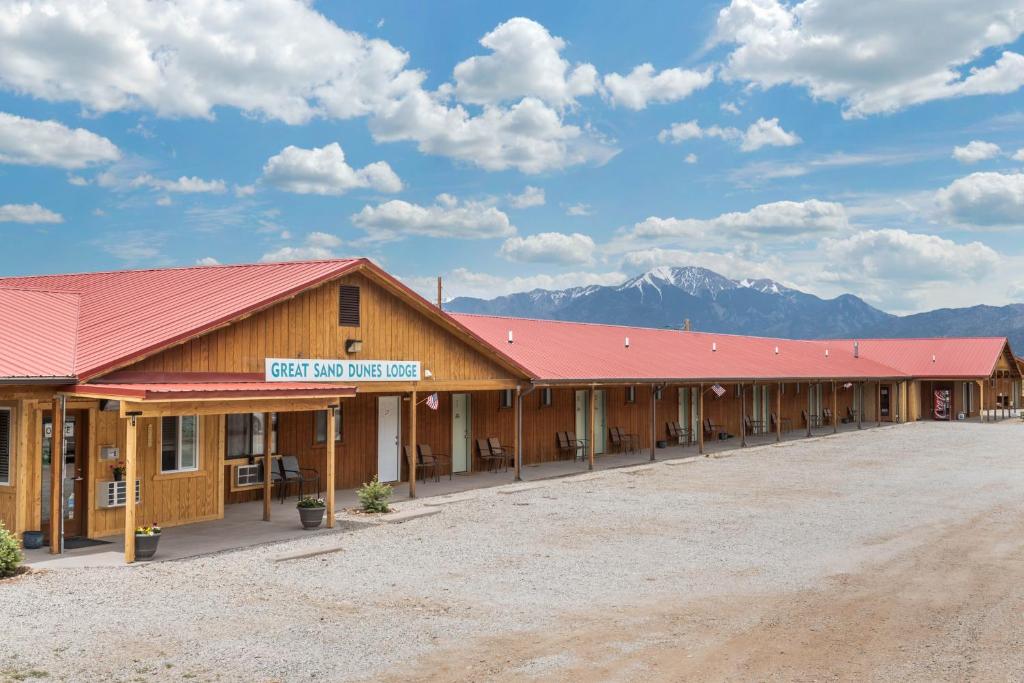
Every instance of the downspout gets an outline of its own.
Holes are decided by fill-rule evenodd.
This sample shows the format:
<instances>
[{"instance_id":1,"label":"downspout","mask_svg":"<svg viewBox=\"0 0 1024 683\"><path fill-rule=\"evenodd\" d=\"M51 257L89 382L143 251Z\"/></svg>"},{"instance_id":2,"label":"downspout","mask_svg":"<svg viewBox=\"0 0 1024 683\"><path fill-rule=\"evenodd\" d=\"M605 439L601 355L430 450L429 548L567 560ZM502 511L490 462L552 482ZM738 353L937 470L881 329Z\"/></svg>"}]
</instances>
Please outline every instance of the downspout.
<instances>
[{"instance_id":1,"label":"downspout","mask_svg":"<svg viewBox=\"0 0 1024 683\"><path fill-rule=\"evenodd\" d=\"M521 476L521 472L523 461L523 399L537 388L535 384L531 382L525 391L518 391L517 408L517 425L515 481L522 481Z\"/></svg>"}]
</instances>

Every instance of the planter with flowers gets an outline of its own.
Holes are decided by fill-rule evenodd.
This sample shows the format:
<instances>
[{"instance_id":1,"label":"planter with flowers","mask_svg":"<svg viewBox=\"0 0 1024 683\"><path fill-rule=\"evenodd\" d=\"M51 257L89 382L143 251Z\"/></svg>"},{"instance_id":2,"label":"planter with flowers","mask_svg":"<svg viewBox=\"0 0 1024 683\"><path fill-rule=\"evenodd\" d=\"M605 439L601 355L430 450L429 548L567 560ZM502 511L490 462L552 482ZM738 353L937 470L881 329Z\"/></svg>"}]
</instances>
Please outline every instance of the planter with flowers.
<instances>
[{"instance_id":1,"label":"planter with flowers","mask_svg":"<svg viewBox=\"0 0 1024 683\"><path fill-rule=\"evenodd\" d=\"M122 462L118 462L120 463L110 465L113 481L118 482L122 481L126 472L126 465Z\"/></svg>"},{"instance_id":2,"label":"planter with flowers","mask_svg":"<svg viewBox=\"0 0 1024 683\"><path fill-rule=\"evenodd\" d=\"M135 555L136 559L150 559L155 555L159 542L162 530L156 523L148 526L137 527L135 531Z\"/></svg>"},{"instance_id":3,"label":"planter with flowers","mask_svg":"<svg viewBox=\"0 0 1024 683\"><path fill-rule=\"evenodd\" d=\"M302 525L304 529L315 529L319 527L324 519L326 506L323 499L305 496L298 500L297 507Z\"/></svg>"}]
</instances>

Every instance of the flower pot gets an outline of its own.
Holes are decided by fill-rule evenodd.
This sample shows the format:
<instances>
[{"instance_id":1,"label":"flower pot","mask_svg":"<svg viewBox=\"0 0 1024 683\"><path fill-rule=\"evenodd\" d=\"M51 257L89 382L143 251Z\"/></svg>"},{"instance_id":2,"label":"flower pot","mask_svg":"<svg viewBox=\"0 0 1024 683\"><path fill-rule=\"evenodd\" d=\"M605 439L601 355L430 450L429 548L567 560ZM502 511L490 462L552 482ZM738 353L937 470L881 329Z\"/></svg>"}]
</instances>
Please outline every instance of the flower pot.
<instances>
[{"instance_id":1,"label":"flower pot","mask_svg":"<svg viewBox=\"0 0 1024 683\"><path fill-rule=\"evenodd\" d=\"M113 472L113 481L118 482L122 481L124 475L120 472Z\"/></svg>"},{"instance_id":2,"label":"flower pot","mask_svg":"<svg viewBox=\"0 0 1024 683\"><path fill-rule=\"evenodd\" d=\"M136 559L151 559L156 553L160 538L160 534L148 535L144 535L136 534L135 539L135 555Z\"/></svg>"},{"instance_id":3,"label":"flower pot","mask_svg":"<svg viewBox=\"0 0 1024 683\"><path fill-rule=\"evenodd\" d=\"M320 527L325 515L325 507L311 507L309 508L298 508L301 523L304 529L314 529Z\"/></svg>"},{"instance_id":4,"label":"flower pot","mask_svg":"<svg viewBox=\"0 0 1024 683\"><path fill-rule=\"evenodd\" d=\"M43 545L43 535L42 531L25 531L23 534L23 547L28 550L41 548Z\"/></svg>"}]
</instances>

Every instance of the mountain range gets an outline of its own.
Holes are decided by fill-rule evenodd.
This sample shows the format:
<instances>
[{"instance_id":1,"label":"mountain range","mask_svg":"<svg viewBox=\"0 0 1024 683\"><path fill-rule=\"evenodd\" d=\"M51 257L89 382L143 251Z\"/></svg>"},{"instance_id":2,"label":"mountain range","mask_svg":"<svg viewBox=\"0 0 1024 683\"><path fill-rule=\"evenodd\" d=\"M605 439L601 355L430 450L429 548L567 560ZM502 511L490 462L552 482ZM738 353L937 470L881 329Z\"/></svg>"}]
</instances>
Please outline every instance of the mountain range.
<instances>
[{"instance_id":1,"label":"mountain range","mask_svg":"<svg viewBox=\"0 0 1024 683\"><path fill-rule=\"evenodd\" d=\"M689 319L694 330L793 338L969 336L1007 336L1016 352L1024 355L1024 304L943 309L903 316L887 313L848 293L828 300L794 289L768 279L734 280L702 267L659 267L614 286L588 286L557 290L540 289L488 299L457 297L444 305L448 311L571 321L681 328L685 319Z\"/></svg>"}]
</instances>

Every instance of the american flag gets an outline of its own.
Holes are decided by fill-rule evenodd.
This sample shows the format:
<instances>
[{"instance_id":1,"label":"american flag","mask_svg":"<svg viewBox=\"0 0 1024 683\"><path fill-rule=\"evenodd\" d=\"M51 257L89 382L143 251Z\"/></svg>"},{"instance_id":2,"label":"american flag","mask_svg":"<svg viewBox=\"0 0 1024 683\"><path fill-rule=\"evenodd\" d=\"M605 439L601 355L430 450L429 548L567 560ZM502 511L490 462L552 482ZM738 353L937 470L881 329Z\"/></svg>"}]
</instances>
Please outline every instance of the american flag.
<instances>
[{"instance_id":1,"label":"american flag","mask_svg":"<svg viewBox=\"0 0 1024 683\"><path fill-rule=\"evenodd\" d=\"M844 383L843 386L844 389L848 389L852 387L853 385L852 383L846 382L848 383Z\"/></svg>"},{"instance_id":2,"label":"american flag","mask_svg":"<svg viewBox=\"0 0 1024 683\"><path fill-rule=\"evenodd\" d=\"M435 392L428 396L425 402L428 408L432 410L438 410L439 406L439 401L438 394Z\"/></svg>"},{"instance_id":3,"label":"american flag","mask_svg":"<svg viewBox=\"0 0 1024 683\"><path fill-rule=\"evenodd\" d=\"M725 388L718 384L714 384L711 388L714 393L715 393L717 397L722 397L726 392Z\"/></svg>"}]
</instances>

